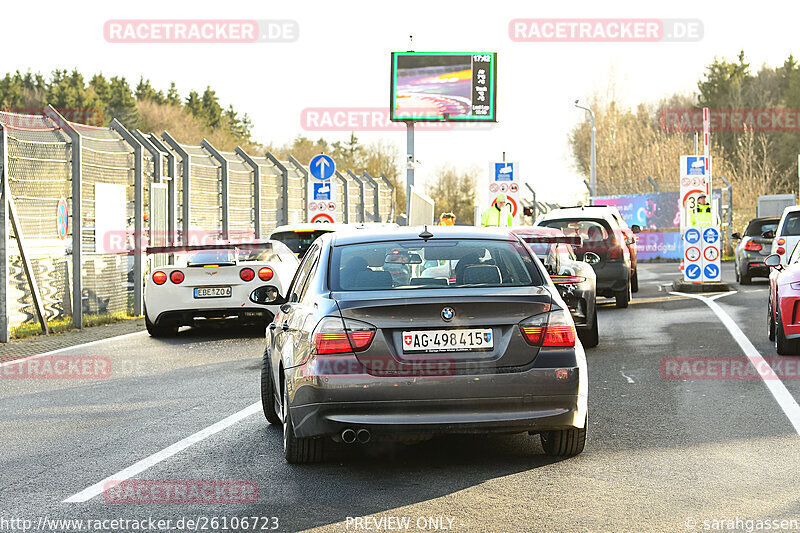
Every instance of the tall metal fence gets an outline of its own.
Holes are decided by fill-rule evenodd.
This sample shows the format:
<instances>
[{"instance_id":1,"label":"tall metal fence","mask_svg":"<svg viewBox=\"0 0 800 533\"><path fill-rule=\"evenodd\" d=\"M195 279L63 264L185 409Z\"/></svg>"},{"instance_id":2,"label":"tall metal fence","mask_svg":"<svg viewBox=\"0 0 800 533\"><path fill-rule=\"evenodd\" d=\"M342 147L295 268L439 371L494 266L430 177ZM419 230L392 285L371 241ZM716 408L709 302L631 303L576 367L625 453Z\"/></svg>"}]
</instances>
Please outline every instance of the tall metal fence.
<instances>
[{"instance_id":1,"label":"tall metal fence","mask_svg":"<svg viewBox=\"0 0 800 533\"><path fill-rule=\"evenodd\" d=\"M240 148L222 152L205 140L198 146L182 143L165 131L159 134L130 130L114 119L109 127L96 127L70 122L50 105L38 115L0 112L0 174L3 200L0 205L0 342L6 342L17 325L63 319L81 328L87 318L114 314L139 316L143 311L142 292L146 247L191 243L201 239L230 239L265 238L277 225L308 222L310 212L308 195L309 171L305 165L291 156L281 161L271 153L249 154ZM373 177L346 169L335 174L337 219L345 223L393 221L395 212L395 190L384 176Z\"/></svg>"}]
</instances>

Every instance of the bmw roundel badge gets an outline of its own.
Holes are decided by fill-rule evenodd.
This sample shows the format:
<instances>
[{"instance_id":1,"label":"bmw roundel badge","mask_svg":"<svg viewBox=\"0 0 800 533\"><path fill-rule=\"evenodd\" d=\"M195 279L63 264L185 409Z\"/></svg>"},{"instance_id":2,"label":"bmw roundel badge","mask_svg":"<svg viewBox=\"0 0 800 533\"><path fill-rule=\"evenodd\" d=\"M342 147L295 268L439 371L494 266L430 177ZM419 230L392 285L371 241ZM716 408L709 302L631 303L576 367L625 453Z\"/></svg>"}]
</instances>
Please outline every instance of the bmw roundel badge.
<instances>
[{"instance_id":1,"label":"bmw roundel badge","mask_svg":"<svg viewBox=\"0 0 800 533\"><path fill-rule=\"evenodd\" d=\"M441 312L441 316L444 321L450 321L454 318L455 314L454 308L450 307L444 307Z\"/></svg>"}]
</instances>

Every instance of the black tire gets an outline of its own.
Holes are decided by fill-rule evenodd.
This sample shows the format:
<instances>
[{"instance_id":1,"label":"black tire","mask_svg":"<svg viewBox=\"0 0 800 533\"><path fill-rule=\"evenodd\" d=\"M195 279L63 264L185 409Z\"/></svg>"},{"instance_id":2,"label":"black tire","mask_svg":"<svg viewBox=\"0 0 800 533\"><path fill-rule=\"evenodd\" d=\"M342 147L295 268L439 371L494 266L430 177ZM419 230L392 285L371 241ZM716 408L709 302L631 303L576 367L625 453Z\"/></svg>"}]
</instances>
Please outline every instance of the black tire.
<instances>
[{"instance_id":1,"label":"black tire","mask_svg":"<svg viewBox=\"0 0 800 533\"><path fill-rule=\"evenodd\" d=\"M740 273L738 282L739 281L740 285L750 285L752 279L750 275L746 274L741 274Z\"/></svg>"},{"instance_id":2,"label":"black tire","mask_svg":"<svg viewBox=\"0 0 800 533\"><path fill-rule=\"evenodd\" d=\"M583 429L575 429L548 431L542 432L540 435L542 446L546 455L552 456L571 457L580 454L584 449L586 441L588 425L588 415Z\"/></svg>"},{"instance_id":3,"label":"black tire","mask_svg":"<svg viewBox=\"0 0 800 533\"><path fill-rule=\"evenodd\" d=\"M638 267L634 272L634 273L631 279L631 292L636 294L639 290L638 275Z\"/></svg>"},{"instance_id":4,"label":"black tire","mask_svg":"<svg viewBox=\"0 0 800 533\"><path fill-rule=\"evenodd\" d=\"M784 332L780 310L779 307L776 314L775 337L775 342L776 350L779 355L796 355L800 354L800 340L796 339L787 339Z\"/></svg>"},{"instance_id":5,"label":"black tire","mask_svg":"<svg viewBox=\"0 0 800 533\"><path fill-rule=\"evenodd\" d=\"M281 421L275 409L275 399L276 401L275 389L272 376L270 359L267 352L266 346L265 351L263 356L261 370L261 389L262 409L265 417L269 424L275 425L280 423Z\"/></svg>"},{"instance_id":6,"label":"black tire","mask_svg":"<svg viewBox=\"0 0 800 533\"><path fill-rule=\"evenodd\" d=\"M283 395L283 404L284 414L283 429L284 455L287 462L291 464L307 464L316 463L322 461L323 456L324 440L321 438L299 438L295 436L288 401L288 392L284 382Z\"/></svg>"},{"instance_id":7,"label":"black tire","mask_svg":"<svg viewBox=\"0 0 800 533\"><path fill-rule=\"evenodd\" d=\"M622 291L615 292L615 306L618 308L627 308L631 297L631 285L629 280L626 288Z\"/></svg>"},{"instance_id":8,"label":"black tire","mask_svg":"<svg viewBox=\"0 0 800 533\"><path fill-rule=\"evenodd\" d=\"M768 302L767 314L768 336L769 341L775 341L776 325L775 326L774 316L772 308L772 303Z\"/></svg>"},{"instance_id":9,"label":"black tire","mask_svg":"<svg viewBox=\"0 0 800 533\"><path fill-rule=\"evenodd\" d=\"M152 323L149 319L147 315L146 308L144 312L145 318L145 322L146 328L150 336L156 338L161 338L175 336L177 333L178 328L176 325L162 326L158 326Z\"/></svg>"},{"instance_id":10,"label":"black tire","mask_svg":"<svg viewBox=\"0 0 800 533\"><path fill-rule=\"evenodd\" d=\"M599 343L599 334L597 317L597 313L595 309L592 325L590 328L579 330L579 336L584 348L589 348L596 347Z\"/></svg>"}]
</instances>

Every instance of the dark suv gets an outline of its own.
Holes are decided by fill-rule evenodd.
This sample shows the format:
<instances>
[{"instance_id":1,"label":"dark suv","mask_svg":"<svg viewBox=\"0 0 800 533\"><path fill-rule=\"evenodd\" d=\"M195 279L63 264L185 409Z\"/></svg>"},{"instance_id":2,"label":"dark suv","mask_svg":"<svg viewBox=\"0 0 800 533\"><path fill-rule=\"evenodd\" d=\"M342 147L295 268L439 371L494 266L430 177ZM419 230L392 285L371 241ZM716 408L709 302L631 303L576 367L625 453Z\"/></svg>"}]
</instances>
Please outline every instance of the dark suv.
<instances>
[{"instance_id":1,"label":"dark suv","mask_svg":"<svg viewBox=\"0 0 800 533\"><path fill-rule=\"evenodd\" d=\"M581 238L581 245L574 248L578 257L592 265L596 275L596 290L598 295L615 298L617 307L622 308L627 307L631 298L632 269L632 260L628 245L629 239L623 232L616 220L607 209L584 207L573 207L553 210L540 218L535 225L556 228L562 230L566 236L577 236Z\"/></svg>"}]
</instances>

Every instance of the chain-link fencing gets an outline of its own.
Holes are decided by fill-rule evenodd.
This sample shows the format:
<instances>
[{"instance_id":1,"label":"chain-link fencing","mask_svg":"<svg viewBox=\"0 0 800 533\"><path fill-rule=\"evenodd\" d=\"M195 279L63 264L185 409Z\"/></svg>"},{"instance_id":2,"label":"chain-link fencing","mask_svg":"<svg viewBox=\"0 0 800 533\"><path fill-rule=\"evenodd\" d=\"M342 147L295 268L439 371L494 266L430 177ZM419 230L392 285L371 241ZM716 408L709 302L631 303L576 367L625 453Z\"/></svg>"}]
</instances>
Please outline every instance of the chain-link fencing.
<instances>
[{"instance_id":1,"label":"chain-link fencing","mask_svg":"<svg viewBox=\"0 0 800 533\"><path fill-rule=\"evenodd\" d=\"M247 154L242 148L221 152L205 140L198 146L181 143L167 132L159 134L130 131L115 120L106 128L68 122L56 109L48 106L40 115L0 112L0 173L3 189L0 262L5 266L0 271L0 341L6 342L15 327L38 321L40 311L46 322L63 321L81 328L90 317L139 316L143 312L142 291L146 247L189 244L200 240L266 238L276 226L310 221L309 168L293 157L281 161L271 154ZM395 193L388 180L347 170L334 174L336 221L348 223L392 221L395 213ZM165 253L149 258L159 264L167 260ZM8 224L13 212L16 225Z\"/></svg>"}]
</instances>

